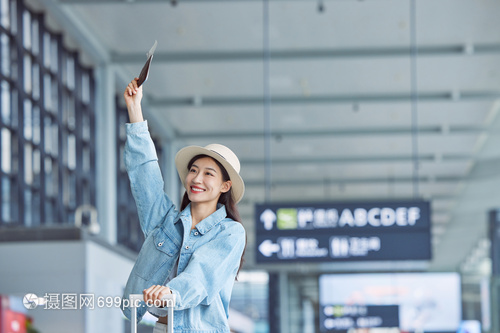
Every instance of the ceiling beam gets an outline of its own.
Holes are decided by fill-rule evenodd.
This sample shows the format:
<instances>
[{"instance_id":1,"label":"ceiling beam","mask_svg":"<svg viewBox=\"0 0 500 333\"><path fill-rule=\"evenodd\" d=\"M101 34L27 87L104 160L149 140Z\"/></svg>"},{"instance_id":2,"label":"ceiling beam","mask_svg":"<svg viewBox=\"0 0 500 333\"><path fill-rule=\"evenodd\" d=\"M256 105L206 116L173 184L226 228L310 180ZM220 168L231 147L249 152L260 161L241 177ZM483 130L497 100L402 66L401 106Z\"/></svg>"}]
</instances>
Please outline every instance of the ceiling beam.
<instances>
[{"instance_id":1,"label":"ceiling beam","mask_svg":"<svg viewBox=\"0 0 500 333\"><path fill-rule=\"evenodd\" d=\"M391 93L367 94L337 95L333 94L329 95L316 95L304 96L300 95L288 96L271 96L271 105L324 104L347 104L370 103L405 102L412 102L415 96L410 92L395 92ZM210 107L239 106L263 105L264 100L263 96L196 96L192 97L172 97L152 99L150 103L150 107L201 107L205 106ZM492 100L500 98L500 91L435 91L431 92L418 92L418 102L443 102L473 100Z\"/></svg>"},{"instance_id":2,"label":"ceiling beam","mask_svg":"<svg viewBox=\"0 0 500 333\"><path fill-rule=\"evenodd\" d=\"M273 186L282 186L331 185L362 184L366 184L370 183L375 184L382 183L380 184L411 183L416 181L420 183L453 183L457 184L465 181L470 182L480 180L491 179L498 174L497 170L500 165L500 158L492 158L494 159L480 160L475 163L481 167L475 168L474 172L468 175L454 175L420 176L416 178L412 176L386 177L369 177L341 178L335 179L331 178L313 179L297 179L275 180L271 181ZM326 163L327 159L306 160L296 159L292 161L290 159L286 161L289 165L295 165L301 163ZM246 180L244 185L249 186L264 186L265 181L262 178L257 180ZM272 160L272 164L283 164L286 160ZM242 160L241 165L248 165L252 163L250 160ZM369 162L384 161L384 157L375 158ZM421 156L424 160L433 161L429 156ZM406 156L406 160L410 161L410 156ZM458 155L453 158L460 158ZM337 162L343 162L341 159ZM263 164L263 160L259 161Z\"/></svg>"},{"instance_id":3,"label":"ceiling beam","mask_svg":"<svg viewBox=\"0 0 500 333\"><path fill-rule=\"evenodd\" d=\"M288 130L287 131L273 130L271 136L278 142L285 138L291 138L304 137L311 138L320 137L365 136L407 135L413 135L414 129L410 127L391 127L389 128L358 128L346 129L344 128L318 129L306 131ZM202 132L198 131L194 132L187 132L177 133L177 137L181 139L210 139L214 140L235 138L242 139L262 139L264 136L264 130L260 131L250 131ZM478 135L489 130L486 126L418 126L418 135L430 135L434 134L441 135L447 135L452 134Z\"/></svg>"},{"instance_id":4,"label":"ceiling beam","mask_svg":"<svg viewBox=\"0 0 500 333\"><path fill-rule=\"evenodd\" d=\"M386 184L407 183L411 183L415 182L415 178L411 176L406 176L404 177L386 177L356 178L322 179L297 179L275 180L272 181L272 186L325 186L338 185L361 184ZM431 177L425 176L421 176L416 180L420 183L453 183L457 184L460 182L468 180L468 177L464 176L437 176ZM263 187L265 184L265 180L261 179L256 180L245 180L245 187Z\"/></svg>"},{"instance_id":5,"label":"ceiling beam","mask_svg":"<svg viewBox=\"0 0 500 333\"><path fill-rule=\"evenodd\" d=\"M354 58L379 57L410 57L410 46L402 46L400 47L367 47L336 49L306 49L270 50L270 58L272 61L283 60L327 59L346 58L350 59ZM156 52L154 56L155 62L171 63L186 62L206 62L219 61L223 62L234 61L263 61L263 50L252 50L250 51L196 51L188 52L184 51L174 52ZM491 54L496 54L500 53L500 44L453 44L451 45L423 45L418 47L418 56L445 56ZM116 53L112 54L112 59L114 63L127 64L144 63L145 59L145 52L135 52L133 53Z\"/></svg>"},{"instance_id":6,"label":"ceiling beam","mask_svg":"<svg viewBox=\"0 0 500 333\"><path fill-rule=\"evenodd\" d=\"M287 165L310 164L335 164L366 163L383 163L406 162L411 162L415 161L415 156L409 154L407 155L400 155L388 156L378 155L348 156L332 157L310 158L273 158L271 161L272 165ZM420 154L417 159L420 162L466 162L473 159L474 156L467 154ZM242 158L239 162L243 165L264 165L264 159L255 158L253 159L246 159Z\"/></svg>"}]
</instances>

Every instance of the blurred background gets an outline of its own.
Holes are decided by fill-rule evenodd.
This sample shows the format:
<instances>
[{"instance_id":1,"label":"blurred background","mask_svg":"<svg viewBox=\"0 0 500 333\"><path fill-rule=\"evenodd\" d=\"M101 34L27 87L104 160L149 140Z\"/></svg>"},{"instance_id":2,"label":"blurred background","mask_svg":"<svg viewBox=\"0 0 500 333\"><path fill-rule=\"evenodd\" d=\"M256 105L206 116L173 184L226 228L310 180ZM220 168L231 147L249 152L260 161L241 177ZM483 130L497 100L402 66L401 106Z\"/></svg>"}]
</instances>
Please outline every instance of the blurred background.
<instances>
[{"instance_id":1,"label":"blurred background","mask_svg":"<svg viewBox=\"0 0 500 333\"><path fill-rule=\"evenodd\" d=\"M175 203L184 193L173 162L176 151L187 145L225 144L239 156L247 191L239 206L248 239L244 267L234 287L229 320L234 332L361 332L380 333L413 332L500 332L500 211L500 20L500 0L79 0L0 0L0 332L129 332L129 324L119 309L120 296L143 240L123 161L127 115L122 96L125 86L139 74L154 41L158 42L144 90L143 110L156 146L167 192ZM154 317L144 317L141 332L152 332Z\"/></svg>"}]
</instances>

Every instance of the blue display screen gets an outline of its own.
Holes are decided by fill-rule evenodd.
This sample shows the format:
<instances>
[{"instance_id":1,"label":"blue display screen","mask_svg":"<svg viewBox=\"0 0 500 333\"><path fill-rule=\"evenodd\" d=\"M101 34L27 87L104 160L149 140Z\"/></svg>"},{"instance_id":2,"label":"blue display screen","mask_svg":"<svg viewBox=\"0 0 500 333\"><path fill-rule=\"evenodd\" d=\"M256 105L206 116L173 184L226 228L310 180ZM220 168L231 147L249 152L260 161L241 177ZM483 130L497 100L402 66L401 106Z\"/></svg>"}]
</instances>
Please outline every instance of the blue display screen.
<instances>
[{"instance_id":1,"label":"blue display screen","mask_svg":"<svg viewBox=\"0 0 500 333\"><path fill-rule=\"evenodd\" d=\"M429 203L424 201L402 201L400 202L377 202L318 204L287 204L257 205L255 210L257 250L256 259L258 263L283 262L314 262L384 260L431 260L430 213Z\"/></svg>"}]
</instances>

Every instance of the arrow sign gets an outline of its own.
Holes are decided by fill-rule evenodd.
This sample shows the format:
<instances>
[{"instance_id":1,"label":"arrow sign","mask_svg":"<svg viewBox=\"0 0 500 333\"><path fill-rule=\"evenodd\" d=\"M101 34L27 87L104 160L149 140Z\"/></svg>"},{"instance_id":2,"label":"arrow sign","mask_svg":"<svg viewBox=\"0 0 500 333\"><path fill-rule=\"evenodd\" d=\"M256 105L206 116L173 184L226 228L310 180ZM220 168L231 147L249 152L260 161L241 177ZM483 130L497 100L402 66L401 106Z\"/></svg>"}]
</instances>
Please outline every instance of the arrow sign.
<instances>
[{"instance_id":1,"label":"arrow sign","mask_svg":"<svg viewBox=\"0 0 500 333\"><path fill-rule=\"evenodd\" d=\"M276 221L277 217L275 213L271 210L270 209L266 209L261 215L260 217L260 221L264 224L264 228L267 230L271 230L273 227L273 223Z\"/></svg>"},{"instance_id":2,"label":"arrow sign","mask_svg":"<svg viewBox=\"0 0 500 333\"><path fill-rule=\"evenodd\" d=\"M271 240L264 240L259 246L259 250L263 255L267 257L271 257L272 255L280 250L280 245L272 242Z\"/></svg>"}]
</instances>

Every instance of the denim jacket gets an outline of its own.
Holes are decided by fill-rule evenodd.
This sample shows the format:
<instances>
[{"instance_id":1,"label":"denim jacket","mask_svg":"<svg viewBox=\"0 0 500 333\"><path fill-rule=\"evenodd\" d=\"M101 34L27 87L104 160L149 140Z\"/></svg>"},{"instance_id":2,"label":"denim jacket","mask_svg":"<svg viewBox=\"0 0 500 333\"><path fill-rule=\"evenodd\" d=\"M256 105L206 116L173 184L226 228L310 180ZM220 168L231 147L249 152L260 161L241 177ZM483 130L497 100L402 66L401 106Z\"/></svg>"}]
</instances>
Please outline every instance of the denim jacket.
<instances>
[{"instance_id":1,"label":"denim jacket","mask_svg":"<svg viewBox=\"0 0 500 333\"><path fill-rule=\"evenodd\" d=\"M190 205L180 213L164 191L164 185L154 146L149 133L146 121L138 123L126 124L127 139L124 152L125 164L130 180L132 192L136 202L140 223L145 239L129 278L124 291L123 300L128 299L130 294L142 294L143 290L153 285L163 285L179 258L177 276L166 284L176 296L176 305L174 309L174 332L229 332L228 319L228 308L233 285L245 244L245 231L242 224L226 217L225 206L219 204L215 212L197 224L195 229L191 230L192 223ZM147 308L144 303L137 310L137 317L140 322ZM121 307L126 317L131 318L130 308Z\"/></svg>"}]
</instances>

